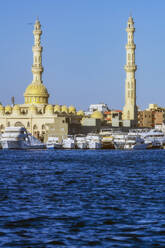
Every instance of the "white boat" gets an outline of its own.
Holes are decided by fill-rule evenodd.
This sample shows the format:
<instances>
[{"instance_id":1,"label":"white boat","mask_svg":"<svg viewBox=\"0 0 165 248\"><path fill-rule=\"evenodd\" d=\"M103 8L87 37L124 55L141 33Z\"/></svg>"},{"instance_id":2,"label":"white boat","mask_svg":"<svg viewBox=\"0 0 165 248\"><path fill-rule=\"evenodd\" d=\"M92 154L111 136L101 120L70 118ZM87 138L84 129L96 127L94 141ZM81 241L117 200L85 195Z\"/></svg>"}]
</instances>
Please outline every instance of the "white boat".
<instances>
[{"instance_id":1,"label":"white boat","mask_svg":"<svg viewBox=\"0 0 165 248\"><path fill-rule=\"evenodd\" d=\"M86 136L87 148L90 149L101 149L102 147L101 139L99 135L91 134L90 134Z\"/></svg>"},{"instance_id":2,"label":"white boat","mask_svg":"<svg viewBox=\"0 0 165 248\"><path fill-rule=\"evenodd\" d=\"M78 136L75 138L76 144L76 148L81 149L87 149L87 142L85 136Z\"/></svg>"},{"instance_id":3,"label":"white boat","mask_svg":"<svg viewBox=\"0 0 165 248\"><path fill-rule=\"evenodd\" d=\"M144 144L146 144L148 146L147 149L162 148L165 144L165 136L163 132L155 129L150 129L152 130L146 130L146 131L144 130L140 131L142 130L137 130L133 132L130 133L135 136L139 136L140 138L144 140Z\"/></svg>"},{"instance_id":4,"label":"white boat","mask_svg":"<svg viewBox=\"0 0 165 248\"><path fill-rule=\"evenodd\" d=\"M144 138L144 142L147 143L152 142L152 148L161 148L161 145L162 147L165 143L165 137L164 133L155 129L151 129L153 130L148 131L150 132L144 133L140 136Z\"/></svg>"},{"instance_id":5,"label":"white boat","mask_svg":"<svg viewBox=\"0 0 165 248\"><path fill-rule=\"evenodd\" d=\"M144 139L137 133L121 133L119 134L113 134L114 138L114 141L115 149L125 149L129 150L133 149L138 150L148 149L149 145L150 144L145 144Z\"/></svg>"},{"instance_id":6,"label":"white boat","mask_svg":"<svg viewBox=\"0 0 165 248\"><path fill-rule=\"evenodd\" d=\"M126 142L127 134L123 133L125 134L121 133L117 133L115 134L116 133L112 134L113 138L113 142L114 142L115 149L124 149Z\"/></svg>"},{"instance_id":7,"label":"white boat","mask_svg":"<svg viewBox=\"0 0 165 248\"><path fill-rule=\"evenodd\" d=\"M6 126L5 131L2 135L1 140L1 144L3 149L41 149L46 148L44 147L46 146L33 136L31 134L27 133L27 130L23 127L7 127Z\"/></svg>"},{"instance_id":8,"label":"white boat","mask_svg":"<svg viewBox=\"0 0 165 248\"><path fill-rule=\"evenodd\" d=\"M68 136L67 138L63 139L62 143L62 147L65 149L74 149L75 147L75 141L73 136Z\"/></svg>"},{"instance_id":9,"label":"white boat","mask_svg":"<svg viewBox=\"0 0 165 248\"><path fill-rule=\"evenodd\" d=\"M58 137L48 137L48 140L46 144L47 149L61 149L62 148L62 144L60 143L59 142L59 141Z\"/></svg>"}]
</instances>

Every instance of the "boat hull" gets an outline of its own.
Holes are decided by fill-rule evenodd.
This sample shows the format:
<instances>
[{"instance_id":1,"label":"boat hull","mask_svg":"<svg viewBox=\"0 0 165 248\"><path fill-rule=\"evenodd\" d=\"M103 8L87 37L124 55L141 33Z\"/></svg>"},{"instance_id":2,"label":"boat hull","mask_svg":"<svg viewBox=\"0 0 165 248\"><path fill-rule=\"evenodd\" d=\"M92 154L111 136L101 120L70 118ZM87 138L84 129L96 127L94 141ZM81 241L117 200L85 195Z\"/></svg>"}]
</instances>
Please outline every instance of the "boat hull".
<instances>
[{"instance_id":1,"label":"boat hull","mask_svg":"<svg viewBox=\"0 0 165 248\"><path fill-rule=\"evenodd\" d=\"M46 148L49 149L61 149L62 147L62 145L60 144L46 144Z\"/></svg>"},{"instance_id":2,"label":"boat hull","mask_svg":"<svg viewBox=\"0 0 165 248\"><path fill-rule=\"evenodd\" d=\"M80 149L87 149L87 144L82 142L83 143L78 142L80 143L77 143L77 148Z\"/></svg>"},{"instance_id":3,"label":"boat hull","mask_svg":"<svg viewBox=\"0 0 165 248\"><path fill-rule=\"evenodd\" d=\"M89 142L88 144L88 148L91 149L101 149L102 148L101 143L97 142Z\"/></svg>"},{"instance_id":4,"label":"boat hull","mask_svg":"<svg viewBox=\"0 0 165 248\"><path fill-rule=\"evenodd\" d=\"M73 143L69 143L65 144L64 142L63 147L65 149L74 149L75 148L75 144Z\"/></svg>"},{"instance_id":5,"label":"boat hull","mask_svg":"<svg viewBox=\"0 0 165 248\"><path fill-rule=\"evenodd\" d=\"M6 141L1 141L2 148L5 149L28 149L28 147L24 141L19 141L21 140L15 141L10 141L4 140Z\"/></svg>"}]
</instances>

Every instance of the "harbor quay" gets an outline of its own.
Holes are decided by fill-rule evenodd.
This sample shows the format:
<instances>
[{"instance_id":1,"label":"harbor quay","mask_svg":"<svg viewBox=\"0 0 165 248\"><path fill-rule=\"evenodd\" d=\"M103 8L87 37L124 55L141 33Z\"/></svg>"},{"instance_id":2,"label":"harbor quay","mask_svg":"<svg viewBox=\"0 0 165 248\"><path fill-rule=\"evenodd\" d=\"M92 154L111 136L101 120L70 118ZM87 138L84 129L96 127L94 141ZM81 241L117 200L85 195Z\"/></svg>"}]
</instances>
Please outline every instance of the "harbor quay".
<instances>
[{"instance_id":1,"label":"harbor quay","mask_svg":"<svg viewBox=\"0 0 165 248\"><path fill-rule=\"evenodd\" d=\"M128 19L126 29L127 36L126 53L126 64L124 68L126 73L125 86L125 104L122 110L116 110L104 103L91 104L87 110L77 110L74 105L69 106L57 104L49 104L49 97L50 95L46 87L43 83L42 76L44 69L42 65L42 54L43 48L41 45L41 39L42 31L39 19L37 19L34 25L33 36L34 34L34 44L32 48L33 58L32 72L33 76L32 82L28 85L24 93L24 98L25 100L23 104L16 104L13 96L11 105L4 106L0 103L0 132L2 136L5 132L6 128L13 127L18 128L16 132L22 127L26 129L28 133L42 142L46 143L54 138L55 140L50 142L61 143L66 139L71 139L71 137L78 137L82 141L84 137L95 140L97 136L97 143L101 142L103 147L112 149L124 147L115 144L118 143L117 139L123 139L123 144L127 143L126 140L130 138L131 131L134 135L132 143L129 140L130 146L126 145L127 148L132 148L137 141L134 140L139 137L143 140L146 133L155 130L152 135L154 140L156 135L160 136L164 135L165 129L165 108L159 106L153 103L149 104L148 110L140 110L136 102L136 82L135 73L137 69L135 62L135 52L136 46L134 42L134 35L135 29L133 17L131 15ZM164 147L164 141L158 141L156 136L156 141L161 144L156 146ZM150 144L150 147L155 147L155 144ZM132 132L135 128L138 132ZM9 133L11 132L11 129L7 129ZM119 138L119 134L124 136ZM151 132L147 135L151 136ZM85 144L83 148L87 148ZM98 145L98 149L102 146ZM144 143L144 140L139 142Z\"/></svg>"}]
</instances>

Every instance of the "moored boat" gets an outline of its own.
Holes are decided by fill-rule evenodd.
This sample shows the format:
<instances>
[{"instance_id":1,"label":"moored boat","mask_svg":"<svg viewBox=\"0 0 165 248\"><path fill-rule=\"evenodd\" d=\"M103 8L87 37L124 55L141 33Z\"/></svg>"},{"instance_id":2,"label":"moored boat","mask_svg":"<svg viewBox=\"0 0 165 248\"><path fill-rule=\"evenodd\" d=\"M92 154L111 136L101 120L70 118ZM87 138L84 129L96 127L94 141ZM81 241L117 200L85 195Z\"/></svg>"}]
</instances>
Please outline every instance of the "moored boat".
<instances>
[{"instance_id":1,"label":"moored boat","mask_svg":"<svg viewBox=\"0 0 165 248\"><path fill-rule=\"evenodd\" d=\"M81 149L87 149L87 142L85 136L81 135L83 136L76 136L75 139L76 144L76 148Z\"/></svg>"},{"instance_id":2,"label":"moored boat","mask_svg":"<svg viewBox=\"0 0 165 248\"><path fill-rule=\"evenodd\" d=\"M68 136L67 138L63 139L62 143L62 147L65 149L74 149L75 147L75 141L73 136Z\"/></svg>"},{"instance_id":3,"label":"moored boat","mask_svg":"<svg viewBox=\"0 0 165 248\"><path fill-rule=\"evenodd\" d=\"M27 132L27 130L23 127L7 127L6 126L5 131L2 135L1 140L1 144L3 149L41 149L46 148L44 147L46 146L33 136Z\"/></svg>"},{"instance_id":4,"label":"moored boat","mask_svg":"<svg viewBox=\"0 0 165 248\"><path fill-rule=\"evenodd\" d=\"M115 149L114 142L113 141L113 137L111 136L106 136L102 137L102 149Z\"/></svg>"},{"instance_id":5,"label":"moored boat","mask_svg":"<svg viewBox=\"0 0 165 248\"><path fill-rule=\"evenodd\" d=\"M90 149L101 149L102 147L101 139L99 135L93 134L89 134L86 136L87 148Z\"/></svg>"},{"instance_id":6,"label":"moored boat","mask_svg":"<svg viewBox=\"0 0 165 248\"><path fill-rule=\"evenodd\" d=\"M48 140L46 144L46 148L49 149L61 149L62 148L62 144L58 142L60 141L59 140L58 137L48 137Z\"/></svg>"}]
</instances>

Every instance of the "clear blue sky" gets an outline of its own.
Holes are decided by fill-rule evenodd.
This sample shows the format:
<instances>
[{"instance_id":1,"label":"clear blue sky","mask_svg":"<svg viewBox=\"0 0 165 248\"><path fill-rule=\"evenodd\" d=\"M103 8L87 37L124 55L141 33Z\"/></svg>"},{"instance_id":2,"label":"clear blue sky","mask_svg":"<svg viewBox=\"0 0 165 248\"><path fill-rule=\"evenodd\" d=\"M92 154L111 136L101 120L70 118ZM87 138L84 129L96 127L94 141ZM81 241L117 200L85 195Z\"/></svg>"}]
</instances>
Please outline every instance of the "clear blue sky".
<instances>
[{"instance_id":1,"label":"clear blue sky","mask_svg":"<svg viewBox=\"0 0 165 248\"><path fill-rule=\"evenodd\" d=\"M44 68L43 81L47 88L51 96L49 102L53 104L65 104L69 105L73 104L79 109L86 109L92 103L98 103L103 102L108 104L110 108L117 109L122 109L124 104L125 80L125 74L124 67L125 63L126 25L129 14L132 13L135 23L136 31L135 35L136 51L136 62L138 69L136 73L137 85L137 105L143 109L147 107L149 103L157 103L158 105L165 106L165 9L165 0L96 0L0 0L0 101L5 105L11 102L11 96L15 95L16 103L24 103L23 93L32 80L31 68L32 64L33 27L27 23L34 23L38 15L39 17L43 31L42 39L43 53L43 64Z\"/></svg>"}]
</instances>

